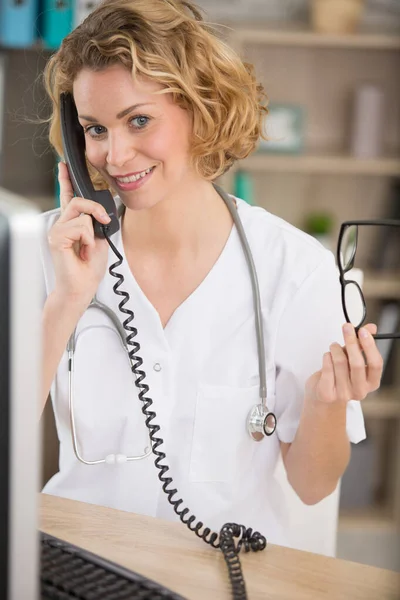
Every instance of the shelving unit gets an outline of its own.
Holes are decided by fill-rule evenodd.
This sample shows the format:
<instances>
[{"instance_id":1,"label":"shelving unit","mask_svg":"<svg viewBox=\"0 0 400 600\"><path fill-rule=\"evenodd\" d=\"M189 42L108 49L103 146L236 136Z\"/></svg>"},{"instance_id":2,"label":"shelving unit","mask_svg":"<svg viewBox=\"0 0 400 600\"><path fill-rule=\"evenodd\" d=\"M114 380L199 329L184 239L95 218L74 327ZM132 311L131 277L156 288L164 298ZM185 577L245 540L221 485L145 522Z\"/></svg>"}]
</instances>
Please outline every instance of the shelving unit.
<instances>
[{"instance_id":1,"label":"shelving unit","mask_svg":"<svg viewBox=\"0 0 400 600\"><path fill-rule=\"evenodd\" d=\"M348 529L357 528L365 528L377 531L390 531L393 527L393 521L390 510L387 507L377 506L372 508L352 510L343 510L340 516L340 527Z\"/></svg>"},{"instance_id":2,"label":"shelving unit","mask_svg":"<svg viewBox=\"0 0 400 600\"><path fill-rule=\"evenodd\" d=\"M246 43L267 45L318 48L335 48L375 50L383 51L386 50L400 50L400 35L373 33L367 31L350 35L346 34L340 35L333 34L329 35L314 32L306 28L300 24L295 24L291 25L282 23L274 25L270 24L264 28L257 27L250 25L243 25L239 28L231 24L232 32L230 38L237 47Z\"/></svg>"},{"instance_id":3,"label":"shelving unit","mask_svg":"<svg viewBox=\"0 0 400 600\"><path fill-rule=\"evenodd\" d=\"M254 179L255 203L301 227L306 213L314 209L330 210L336 218L336 230L340 222L353 219L383 218L390 177L400 176L400 83L394 79L400 70L400 36L364 32L353 35L323 35L294 26L279 27L268 25L264 27L230 25L228 41L240 55L253 63L271 101L275 103L291 103L306 106L307 124L305 135L305 151L301 154L275 154L259 151L237 164L224 183L232 190L235 171L239 169L250 173ZM372 159L360 159L350 155L348 145L351 94L355 85L366 80L376 81L385 91L387 122L385 131L386 155ZM351 533L371 528L376 534L389 535L400 523L400 486L400 444L394 440L391 458L391 472L393 480L387 502L364 508L341 511L339 517L339 532ZM395 424L400 439L400 375L394 385L383 387L363 401L363 410L367 428L375 424L386 427L388 423ZM366 264L356 264L364 270L364 294L367 300L374 303L388 299L400 301L400 272L375 272L368 269Z\"/></svg>"},{"instance_id":4,"label":"shelving unit","mask_svg":"<svg viewBox=\"0 0 400 600\"><path fill-rule=\"evenodd\" d=\"M359 159L348 155L313 153L289 156L290 155L277 155L261 152L239 162L237 168L243 168L247 171L252 172L286 172L312 174L353 175L380 176L395 176L400 174L400 158Z\"/></svg>"},{"instance_id":5,"label":"shelving unit","mask_svg":"<svg viewBox=\"0 0 400 600\"><path fill-rule=\"evenodd\" d=\"M400 300L400 272L387 273L371 272L366 271L364 275L363 292L366 298L371 299L383 299L388 298Z\"/></svg>"}]
</instances>

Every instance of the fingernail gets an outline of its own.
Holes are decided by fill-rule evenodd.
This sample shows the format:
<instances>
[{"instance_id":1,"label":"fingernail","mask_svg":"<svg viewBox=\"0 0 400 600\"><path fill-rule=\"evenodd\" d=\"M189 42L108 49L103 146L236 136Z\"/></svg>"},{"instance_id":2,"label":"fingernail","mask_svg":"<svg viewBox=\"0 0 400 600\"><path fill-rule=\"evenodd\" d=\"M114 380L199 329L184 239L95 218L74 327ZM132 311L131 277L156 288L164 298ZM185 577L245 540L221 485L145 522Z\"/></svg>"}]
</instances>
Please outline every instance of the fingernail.
<instances>
[{"instance_id":1,"label":"fingernail","mask_svg":"<svg viewBox=\"0 0 400 600\"><path fill-rule=\"evenodd\" d=\"M353 333L353 326L349 323L345 323L343 327L343 331L345 335L349 335Z\"/></svg>"},{"instance_id":2,"label":"fingernail","mask_svg":"<svg viewBox=\"0 0 400 600\"><path fill-rule=\"evenodd\" d=\"M365 328L361 328L359 331L359 337L363 339L365 339L369 337L369 332Z\"/></svg>"},{"instance_id":3,"label":"fingernail","mask_svg":"<svg viewBox=\"0 0 400 600\"><path fill-rule=\"evenodd\" d=\"M98 220L108 222L110 219L108 215L104 210L99 208L94 211L93 216Z\"/></svg>"},{"instance_id":4,"label":"fingernail","mask_svg":"<svg viewBox=\"0 0 400 600\"><path fill-rule=\"evenodd\" d=\"M101 220L108 223L111 220L109 216L106 212L102 212L100 214L101 216Z\"/></svg>"}]
</instances>

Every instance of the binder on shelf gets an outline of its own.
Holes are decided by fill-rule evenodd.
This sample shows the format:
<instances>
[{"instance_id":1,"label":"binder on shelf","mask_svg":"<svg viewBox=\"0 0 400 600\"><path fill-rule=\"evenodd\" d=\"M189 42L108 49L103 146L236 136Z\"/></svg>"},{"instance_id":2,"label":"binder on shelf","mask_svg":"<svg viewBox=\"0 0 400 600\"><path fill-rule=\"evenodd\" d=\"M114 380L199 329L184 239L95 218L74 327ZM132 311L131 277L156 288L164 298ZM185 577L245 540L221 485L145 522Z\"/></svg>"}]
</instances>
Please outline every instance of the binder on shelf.
<instances>
[{"instance_id":1,"label":"binder on shelf","mask_svg":"<svg viewBox=\"0 0 400 600\"><path fill-rule=\"evenodd\" d=\"M81 24L84 20L95 8L102 0L74 0L73 19L73 26L74 28Z\"/></svg>"},{"instance_id":2,"label":"binder on shelf","mask_svg":"<svg viewBox=\"0 0 400 600\"><path fill-rule=\"evenodd\" d=\"M73 0L42 0L40 14L40 35L45 47L52 50L58 49L62 41L72 30L73 18Z\"/></svg>"},{"instance_id":3,"label":"binder on shelf","mask_svg":"<svg viewBox=\"0 0 400 600\"><path fill-rule=\"evenodd\" d=\"M13 48L24 48L32 46L38 38L37 28L37 22L38 0L0 0L0 45Z\"/></svg>"}]
</instances>

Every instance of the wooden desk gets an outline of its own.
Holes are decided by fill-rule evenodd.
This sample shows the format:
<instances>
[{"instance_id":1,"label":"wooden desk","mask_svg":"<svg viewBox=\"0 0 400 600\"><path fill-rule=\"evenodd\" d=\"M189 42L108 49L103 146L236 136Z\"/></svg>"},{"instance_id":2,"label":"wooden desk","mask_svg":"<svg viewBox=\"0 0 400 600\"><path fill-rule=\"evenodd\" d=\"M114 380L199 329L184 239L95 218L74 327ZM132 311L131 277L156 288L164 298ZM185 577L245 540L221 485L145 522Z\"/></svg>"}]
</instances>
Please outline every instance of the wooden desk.
<instances>
[{"instance_id":1,"label":"wooden desk","mask_svg":"<svg viewBox=\"0 0 400 600\"><path fill-rule=\"evenodd\" d=\"M183 525L143 516L41 494L40 526L43 531L66 540L118 563L160 583L190 600L227 600L231 598L228 577L222 552L208 547ZM399 600L400 575L386 570L268 544L266 551L256 553L240 554L249 600L373 600Z\"/></svg>"}]
</instances>

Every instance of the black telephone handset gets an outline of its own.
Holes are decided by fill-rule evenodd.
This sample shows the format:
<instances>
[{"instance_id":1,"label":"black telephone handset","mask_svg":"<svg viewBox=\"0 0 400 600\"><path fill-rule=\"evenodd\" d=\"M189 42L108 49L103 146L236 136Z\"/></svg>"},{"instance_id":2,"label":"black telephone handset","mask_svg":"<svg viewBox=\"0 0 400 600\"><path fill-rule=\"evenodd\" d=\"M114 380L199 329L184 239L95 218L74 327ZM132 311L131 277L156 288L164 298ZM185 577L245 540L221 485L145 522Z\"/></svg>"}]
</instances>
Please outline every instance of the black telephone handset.
<instances>
[{"instance_id":1,"label":"black telephone handset","mask_svg":"<svg viewBox=\"0 0 400 600\"><path fill-rule=\"evenodd\" d=\"M79 122L76 107L71 93L62 93L60 96L60 114L63 150L71 181L76 195L80 197L95 201L102 205L111 219L110 223L106 225L102 224L93 218L93 223L95 236L101 238L105 238L104 231L110 236L119 230L119 224L115 202L109 190L95 190L92 183L87 167L85 155L85 141L83 129Z\"/></svg>"}]
</instances>

